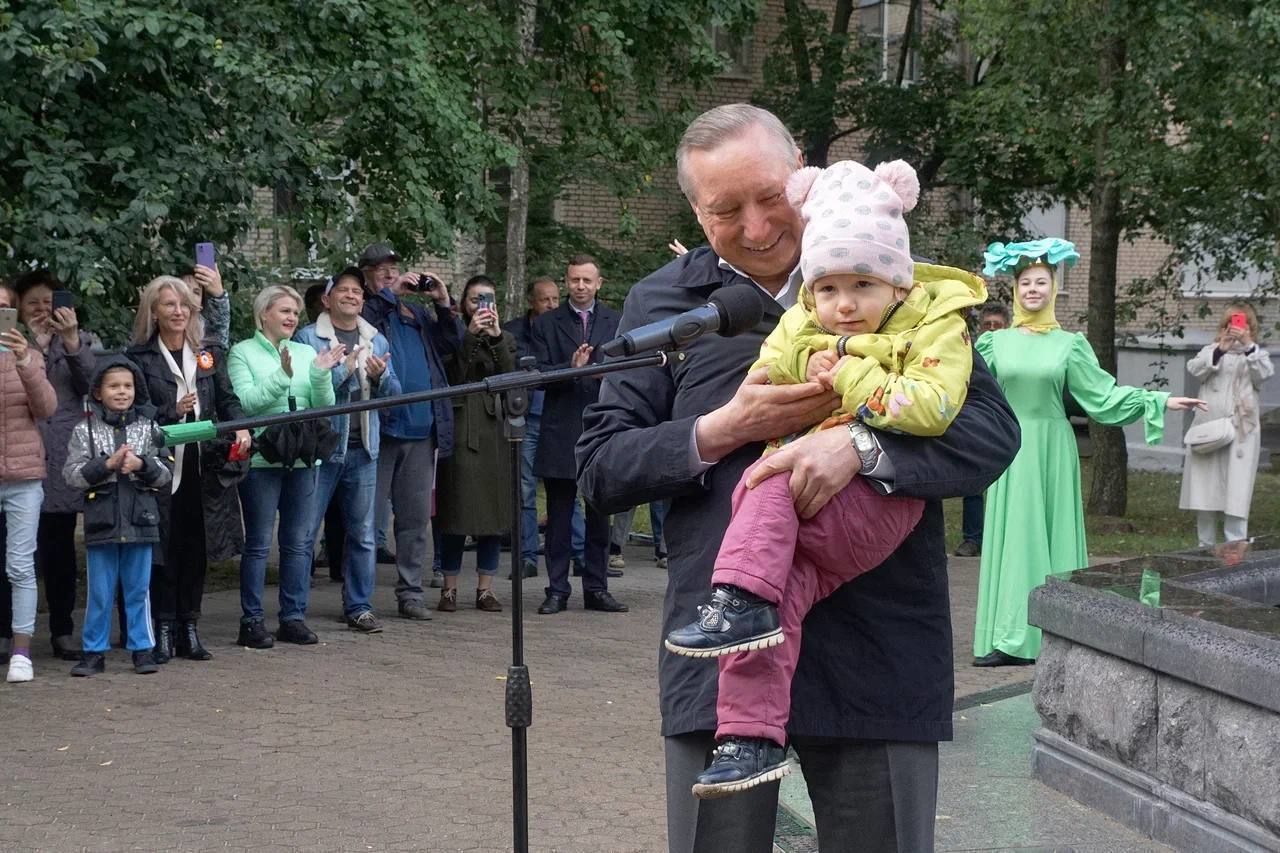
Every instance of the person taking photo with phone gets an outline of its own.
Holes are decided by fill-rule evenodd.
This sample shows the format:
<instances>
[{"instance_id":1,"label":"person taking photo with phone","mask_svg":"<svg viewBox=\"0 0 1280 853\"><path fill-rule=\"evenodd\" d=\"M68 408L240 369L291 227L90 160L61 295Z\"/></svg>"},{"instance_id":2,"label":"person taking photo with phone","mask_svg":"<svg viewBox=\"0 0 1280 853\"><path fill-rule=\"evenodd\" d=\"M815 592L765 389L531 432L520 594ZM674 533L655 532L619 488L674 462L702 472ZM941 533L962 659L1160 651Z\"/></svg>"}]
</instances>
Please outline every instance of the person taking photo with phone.
<instances>
[{"instance_id":1,"label":"person taking photo with phone","mask_svg":"<svg viewBox=\"0 0 1280 853\"><path fill-rule=\"evenodd\" d=\"M396 595L400 617L422 621L431 618L423 599L431 505L431 490L437 458L446 459L454 450L453 403L447 399L392 407L382 413L375 504L379 530L392 526L386 516L388 503L394 518L395 558L398 576ZM462 330L450 307L448 291L436 276L401 271L399 255L386 243L372 243L362 252L357 264L365 276L366 297L361 316L389 340L391 356L405 394L448 386L443 360L456 354L461 346ZM405 298L417 292L427 297L424 304Z\"/></svg>"},{"instance_id":2,"label":"person taking photo with phone","mask_svg":"<svg viewBox=\"0 0 1280 853\"><path fill-rule=\"evenodd\" d=\"M34 557L43 496L43 482L47 473L45 449L37 422L52 416L57 408L56 392L46 375L43 355L35 348L30 346L22 332L12 325L16 293L6 285L0 285L0 309L5 309L7 330L0 332L0 420L5 426L0 432L0 510L7 527L5 566L11 596L6 596L12 613L5 624L11 638L9 665L6 679L8 683L31 682L33 675L30 647L37 609L37 589Z\"/></svg>"},{"instance_id":3,"label":"person taking photo with phone","mask_svg":"<svg viewBox=\"0 0 1280 853\"><path fill-rule=\"evenodd\" d=\"M46 454L48 471L60 472L65 461L70 432L83 418L82 402L89 389L101 345L97 338L79 327L73 293L48 270L41 269L24 274L14 282L18 320L31 332L30 347L42 357L46 376L57 396L57 410L37 423ZM35 548L35 570L42 579L48 612L52 652L62 660L79 660L80 644L75 641L73 611L75 607L78 564L75 541L78 513L83 512L83 493L69 487L59 473L46 479ZM10 619L8 583L0 572L0 649L8 635Z\"/></svg>"},{"instance_id":4,"label":"person taking photo with phone","mask_svg":"<svg viewBox=\"0 0 1280 853\"><path fill-rule=\"evenodd\" d=\"M466 535L474 536L477 547L477 583L475 609L499 613L502 608L491 587L498 570L502 535L510 529L512 517L509 446L504 436L502 416L492 395L470 395L455 402L455 445L453 455L440 461L437 476L437 514L434 521L441 533L443 586L436 610L453 613L457 608L457 587ZM517 345L513 334L502 329L496 309L496 285L488 276L476 275L466 282L460 298L461 319L466 326L461 351L445 360L449 384L471 383L515 369Z\"/></svg>"},{"instance_id":5,"label":"person taking photo with phone","mask_svg":"<svg viewBox=\"0 0 1280 853\"><path fill-rule=\"evenodd\" d=\"M1274 371L1268 351L1258 343L1259 322L1252 306L1241 301L1228 304L1218 325L1217 337L1188 362L1187 371L1200 382L1199 396L1205 400L1209 411L1197 413L1187 437L1179 508L1196 512L1198 542L1202 548L1216 545L1220 525L1226 541L1247 540L1247 526L1261 446L1259 389ZM1208 441L1197 442L1194 435L1199 431Z\"/></svg>"}]
</instances>

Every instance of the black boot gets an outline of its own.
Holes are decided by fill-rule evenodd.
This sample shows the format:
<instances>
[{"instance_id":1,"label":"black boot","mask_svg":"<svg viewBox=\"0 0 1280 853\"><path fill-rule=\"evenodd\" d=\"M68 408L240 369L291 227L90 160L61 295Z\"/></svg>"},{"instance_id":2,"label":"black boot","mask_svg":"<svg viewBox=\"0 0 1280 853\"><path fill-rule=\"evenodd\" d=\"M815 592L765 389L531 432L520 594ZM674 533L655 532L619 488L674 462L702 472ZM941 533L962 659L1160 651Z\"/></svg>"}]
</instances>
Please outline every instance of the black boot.
<instances>
[{"instance_id":1,"label":"black boot","mask_svg":"<svg viewBox=\"0 0 1280 853\"><path fill-rule=\"evenodd\" d=\"M156 622L155 628L156 640L154 648L154 659L157 664L163 664L169 662L175 655L174 622L166 620L161 620Z\"/></svg>"},{"instance_id":2,"label":"black boot","mask_svg":"<svg viewBox=\"0 0 1280 853\"><path fill-rule=\"evenodd\" d=\"M664 645L670 652L691 657L713 657L771 647L784 642L784 636L780 627L777 607L770 602L735 586L715 584L710 602L698 607L700 619L669 634Z\"/></svg>"},{"instance_id":3,"label":"black boot","mask_svg":"<svg viewBox=\"0 0 1280 853\"><path fill-rule=\"evenodd\" d=\"M692 790L695 797L706 799L728 796L761 784L777 780L789 774L785 748L767 739L730 736L719 741L714 751L712 764L698 776Z\"/></svg>"},{"instance_id":4,"label":"black boot","mask_svg":"<svg viewBox=\"0 0 1280 853\"><path fill-rule=\"evenodd\" d=\"M206 661L211 659L212 655L202 644L198 633L196 619L180 621L176 642L177 656L196 661Z\"/></svg>"}]
</instances>

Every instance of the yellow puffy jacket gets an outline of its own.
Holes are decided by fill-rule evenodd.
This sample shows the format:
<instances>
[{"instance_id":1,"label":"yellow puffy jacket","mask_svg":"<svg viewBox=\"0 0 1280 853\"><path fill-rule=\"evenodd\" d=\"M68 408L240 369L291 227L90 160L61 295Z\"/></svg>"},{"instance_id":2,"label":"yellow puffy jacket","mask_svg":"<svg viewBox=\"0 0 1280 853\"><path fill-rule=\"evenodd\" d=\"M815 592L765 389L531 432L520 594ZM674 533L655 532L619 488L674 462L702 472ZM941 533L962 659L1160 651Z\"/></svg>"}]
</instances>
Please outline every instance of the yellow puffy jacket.
<instances>
[{"instance_id":1,"label":"yellow puffy jacket","mask_svg":"<svg viewBox=\"0 0 1280 853\"><path fill-rule=\"evenodd\" d=\"M967 310L987 300L986 284L977 276L952 267L915 263L915 282L906 300L889 308L878 332L844 337L844 355L856 356L836 373L833 385L842 398L841 408L810 432L856 419L873 428L923 436L940 435L949 426L966 398L972 365L972 348L966 320ZM760 358L752 369L767 365L773 384L804 383L809 356L822 350L835 350L842 337L825 331L818 323L807 298L788 310L763 345Z\"/></svg>"}]
</instances>

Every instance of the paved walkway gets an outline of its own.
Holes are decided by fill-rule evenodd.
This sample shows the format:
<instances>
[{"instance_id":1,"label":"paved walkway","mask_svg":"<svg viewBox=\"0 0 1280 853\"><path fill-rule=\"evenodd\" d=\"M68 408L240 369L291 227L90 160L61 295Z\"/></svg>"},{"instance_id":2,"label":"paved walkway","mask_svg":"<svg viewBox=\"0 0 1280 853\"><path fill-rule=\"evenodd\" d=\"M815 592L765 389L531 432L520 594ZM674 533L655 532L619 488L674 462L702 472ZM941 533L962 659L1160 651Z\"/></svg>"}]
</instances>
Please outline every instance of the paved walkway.
<instances>
[{"instance_id":1,"label":"paved walkway","mask_svg":"<svg viewBox=\"0 0 1280 853\"><path fill-rule=\"evenodd\" d=\"M494 851L511 849L510 732L504 725L503 690L510 653L510 582L497 582L507 612L489 615L472 609L471 575L465 575L461 610L420 624L395 618L389 566L381 568L375 603L388 626L382 635L358 636L339 623L339 588L323 579L313 591L309 622L322 644L251 652L234 646L239 597L233 590L208 595L203 630L215 658L210 663L173 662L151 677L132 675L124 652L111 652L106 676L73 680L41 641L36 650L36 682L0 686L0 719L8 736L0 744L0 850L103 851L137 850ZM534 683L534 726L529 730L531 849L541 851L659 851L665 849L665 823L655 684L657 634L665 579L643 547L629 548L627 574L610 587L632 609L628 615L585 612L576 594L570 611L551 618L532 614L542 597L541 584L525 592L527 657ZM975 670L967 665L978 561L955 559L953 565L958 698L966 703L1032 678L1030 669Z\"/></svg>"}]
</instances>

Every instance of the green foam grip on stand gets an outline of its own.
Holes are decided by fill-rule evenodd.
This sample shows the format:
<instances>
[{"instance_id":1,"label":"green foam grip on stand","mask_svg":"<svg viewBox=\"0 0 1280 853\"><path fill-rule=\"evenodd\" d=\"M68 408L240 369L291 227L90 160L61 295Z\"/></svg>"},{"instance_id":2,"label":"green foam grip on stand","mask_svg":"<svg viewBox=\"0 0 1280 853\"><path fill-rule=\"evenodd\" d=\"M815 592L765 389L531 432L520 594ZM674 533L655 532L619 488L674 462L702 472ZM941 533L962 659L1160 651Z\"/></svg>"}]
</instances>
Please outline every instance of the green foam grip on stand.
<instances>
[{"instance_id":1,"label":"green foam grip on stand","mask_svg":"<svg viewBox=\"0 0 1280 853\"><path fill-rule=\"evenodd\" d=\"M193 442L209 440L217 436L217 429L213 421L204 420L188 423L174 424L160 427L165 439L165 445L171 447Z\"/></svg>"}]
</instances>

